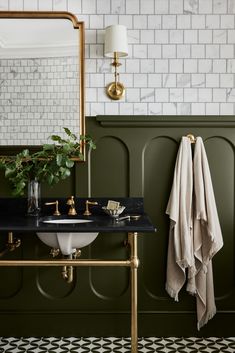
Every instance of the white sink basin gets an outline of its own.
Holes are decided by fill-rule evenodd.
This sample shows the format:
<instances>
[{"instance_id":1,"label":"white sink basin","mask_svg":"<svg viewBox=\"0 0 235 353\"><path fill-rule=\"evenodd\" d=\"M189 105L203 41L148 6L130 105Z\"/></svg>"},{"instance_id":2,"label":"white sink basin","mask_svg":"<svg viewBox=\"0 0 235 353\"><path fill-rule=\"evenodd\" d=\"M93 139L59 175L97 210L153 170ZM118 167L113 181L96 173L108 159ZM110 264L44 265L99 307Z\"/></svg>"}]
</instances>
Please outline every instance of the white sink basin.
<instances>
[{"instance_id":1,"label":"white sink basin","mask_svg":"<svg viewBox=\"0 0 235 353\"><path fill-rule=\"evenodd\" d=\"M58 232L50 233L44 232L40 232L36 234L42 242L52 248L60 248L62 255L69 255L73 253L77 250L88 245L94 241L98 235L98 232L77 232L79 233L71 232ZM43 223L60 224L67 224L84 223L93 222L92 220L78 219L69 219L54 219L44 220Z\"/></svg>"},{"instance_id":2,"label":"white sink basin","mask_svg":"<svg viewBox=\"0 0 235 353\"><path fill-rule=\"evenodd\" d=\"M93 222L92 220L76 219L54 219L50 220L46 220L42 222L44 223L61 224L69 224L86 223Z\"/></svg>"}]
</instances>

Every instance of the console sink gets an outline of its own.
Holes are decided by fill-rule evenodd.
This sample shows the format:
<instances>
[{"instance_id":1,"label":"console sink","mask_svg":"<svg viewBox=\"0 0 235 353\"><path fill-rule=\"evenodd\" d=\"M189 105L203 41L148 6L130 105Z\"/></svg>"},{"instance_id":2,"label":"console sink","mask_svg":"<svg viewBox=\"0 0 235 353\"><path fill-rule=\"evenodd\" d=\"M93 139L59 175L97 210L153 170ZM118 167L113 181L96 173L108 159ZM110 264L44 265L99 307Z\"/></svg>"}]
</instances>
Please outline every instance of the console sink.
<instances>
[{"instance_id":1,"label":"console sink","mask_svg":"<svg viewBox=\"0 0 235 353\"><path fill-rule=\"evenodd\" d=\"M45 244L53 248L60 248L62 255L69 255L73 253L77 250L88 245L94 241L98 235L98 232L38 232L37 235L40 240ZM72 218L74 219L66 218L60 218L58 219L48 219L42 220L43 223L56 224L68 224L73 225L71 224L86 223L93 222L92 220L80 219Z\"/></svg>"}]
</instances>

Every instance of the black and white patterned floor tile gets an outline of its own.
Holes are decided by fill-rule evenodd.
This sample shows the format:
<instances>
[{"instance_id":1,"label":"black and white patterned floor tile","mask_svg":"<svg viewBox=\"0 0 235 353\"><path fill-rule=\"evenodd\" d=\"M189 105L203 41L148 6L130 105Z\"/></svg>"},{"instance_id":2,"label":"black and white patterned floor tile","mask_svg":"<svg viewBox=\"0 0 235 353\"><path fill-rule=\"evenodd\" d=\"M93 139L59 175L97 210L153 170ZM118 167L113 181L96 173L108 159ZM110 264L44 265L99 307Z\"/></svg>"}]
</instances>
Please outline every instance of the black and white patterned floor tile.
<instances>
[{"instance_id":1,"label":"black and white patterned floor tile","mask_svg":"<svg viewBox=\"0 0 235 353\"><path fill-rule=\"evenodd\" d=\"M96 338L92 337L86 338L74 338L76 337L64 338L47 337L37 338L33 337L27 338L8 338L0 337L0 353L4 352L9 353L64 353L72 352L81 353L130 353L130 338L118 338L114 337L104 338ZM161 353L199 353L206 352L211 353L226 352L235 353L235 337L223 338L214 337L206 338L196 338L192 337L188 338L177 338L173 337L167 338L162 338L151 337L147 338L140 338L138 344L138 353L148 353L152 352Z\"/></svg>"}]
</instances>

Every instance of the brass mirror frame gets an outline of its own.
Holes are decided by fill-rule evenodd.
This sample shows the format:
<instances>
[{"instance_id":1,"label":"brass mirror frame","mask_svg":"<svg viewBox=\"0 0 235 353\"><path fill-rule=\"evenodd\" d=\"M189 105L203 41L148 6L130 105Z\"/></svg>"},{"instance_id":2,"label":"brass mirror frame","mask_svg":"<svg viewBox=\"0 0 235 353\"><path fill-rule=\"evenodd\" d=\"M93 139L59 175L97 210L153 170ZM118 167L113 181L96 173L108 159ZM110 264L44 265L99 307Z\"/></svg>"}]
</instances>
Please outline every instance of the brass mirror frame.
<instances>
[{"instance_id":1,"label":"brass mirror frame","mask_svg":"<svg viewBox=\"0 0 235 353\"><path fill-rule=\"evenodd\" d=\"M30 11L0 11L0 19L54 19L66 19L71 21L74 29L79 29L79 34L78 38L79 42L79 69L80 67L79 77L79 135L86 135L85 116L85 28L84 21L78 21L77 17L73 14L69 12L55 11L36 11L38 12ZM85 145L81 140L81 152L84 156L85 161ZM82 161L78 158L73 158L73 160ZM7 146L7 148L11 147L11 146ZM18 146L13 146L15 148ZM1 148L5 146L1 146Z\"/></svg>"}]
</instances>

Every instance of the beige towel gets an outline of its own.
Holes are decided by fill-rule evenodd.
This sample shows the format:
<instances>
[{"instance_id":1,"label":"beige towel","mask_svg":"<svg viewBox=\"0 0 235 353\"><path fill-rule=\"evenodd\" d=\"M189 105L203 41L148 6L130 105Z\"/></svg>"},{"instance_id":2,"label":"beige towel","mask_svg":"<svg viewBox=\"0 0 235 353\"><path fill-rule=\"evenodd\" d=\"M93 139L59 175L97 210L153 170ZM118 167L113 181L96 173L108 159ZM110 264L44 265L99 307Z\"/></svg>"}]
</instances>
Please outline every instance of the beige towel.
<instances>
[{"instance_id":1,"label":"beige towel","mask_svg":"<svg viewBox=\"0 0 235 353\"><path fill-rule=\"evenodd\" d=\"M216 311L214 292L212 266L211 258L223 247L223 240L217 212L210 172L207 158L204 146L201 137L197 137L194 153L194 165L193 169L194 181L194 213L193 236L193 246L197 273L194 278L192 273L190 276L187 289L192 293L196 293L197 303L197 308L198 330L204 325L215 315Z\"/></svg>"},{"instance_id":2,"label":"beige towel","mask_svg":"<svg viewBox=\"0 0 235 353\"><path fill-rule=\"evenodd\" d=\"M191 208L192 204L193 179L192 168L192 156L190 140L186 137L182 137L181 143L178 151L174 173L174 177L171 192L166 211L170 218L170 226L168 248L167 268L166 279L166 289L169 295L178 301L178 294L185 282L186 278L185 268L189 267L190 268L194 266L194 260L192 248L192 212Z\"/></svg>"}]
</instances>

